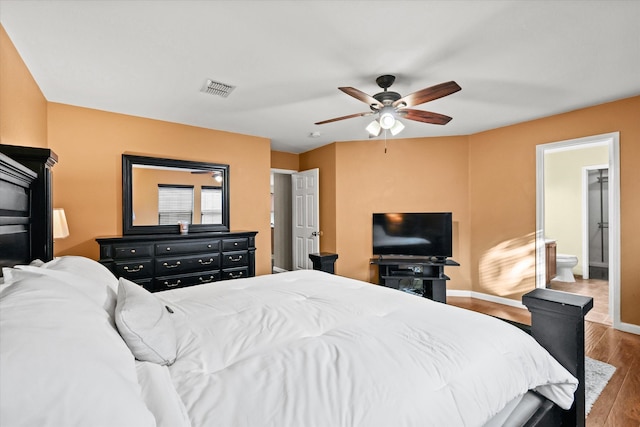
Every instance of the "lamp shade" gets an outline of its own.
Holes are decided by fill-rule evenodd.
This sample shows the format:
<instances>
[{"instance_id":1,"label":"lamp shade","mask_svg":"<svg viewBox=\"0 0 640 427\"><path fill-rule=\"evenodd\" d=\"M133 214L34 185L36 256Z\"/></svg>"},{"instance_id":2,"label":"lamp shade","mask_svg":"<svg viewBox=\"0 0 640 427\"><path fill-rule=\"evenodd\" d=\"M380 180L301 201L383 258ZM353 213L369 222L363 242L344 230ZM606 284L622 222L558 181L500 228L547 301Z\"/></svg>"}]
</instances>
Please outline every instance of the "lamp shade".
<instances>
[{"instance_id":1,"label":"lamp shade","mask_svg":"<svg viewBox=\"0 0 640 427\"><path fill-rule=\"evenodd\" d=\"M396 120L394 124L390 129L391 134L394 136L401 132L405 127L400 121Z\"/></svg>"},{"instance_id":2,"label":"lamp shade","mask_svg":"<svg viewBox=\"0 0 640 427\"><path fill-rule=\"evenodd\" d=\"M389 129L394 125L396 121L394 116L392 112L390 111L383 111L380 116L380 126L384 129ZM385 109L387 108L386 106Z\"/></svg>"},{"instance_id":3,"label":"lamp shade","mask_svg":"<svg viewBox=\"0 0 640 427\"><path fill-rule=\"evenodd\" d=\"M63 208L55 208L52 213L53 219L53 235L54 239L58 239L65 238L69 236L69 231L65 213Z\"/></svg>"},{"instance_id":4,"label":"lamp shade","mask_svg":"<svg viewBox=\"0 0 640 427\"><path fill-rule=\"evenodd\" d=\"M370 135L375 137L376 136L380 135L381 129L381 127L377 120L373 120L366 128Z\"/></svg>"}]
</instances>

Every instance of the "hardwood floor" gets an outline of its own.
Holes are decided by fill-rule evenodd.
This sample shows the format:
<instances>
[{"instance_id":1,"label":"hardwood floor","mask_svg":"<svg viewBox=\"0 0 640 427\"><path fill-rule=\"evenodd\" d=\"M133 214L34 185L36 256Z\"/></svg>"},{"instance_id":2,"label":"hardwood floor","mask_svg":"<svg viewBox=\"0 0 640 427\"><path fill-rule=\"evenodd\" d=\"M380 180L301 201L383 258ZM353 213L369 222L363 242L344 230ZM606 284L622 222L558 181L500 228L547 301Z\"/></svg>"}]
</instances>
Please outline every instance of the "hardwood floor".
<instances>
[{"instance_id":1,"label":"hardwood floor","mask_svg":"<svg viewBox=\"0 0 640 427\"><path fill-rule=\"evenodd\" d=\"M594 298L594 308L587 313L586 320L612 325L612 320L609 314L609 290L608 281L596 279L583 279L577 275L575 283L562 282L554 280L550 283L549 288L584 295L590 296Z\"/></svg>"},{"instance_id":2,"label":"hardwood floor","mask_svg":"<svg viewBox=\"0 0 640 427\"><path fill-rule=\"evenodd\" d=\"M606 362L616 367L616 371L592 408L586 420L586 427L640 427L640 336L615 330L609 325L591 321L585 321L585 347L586 355L594 359ZM530 324L531 318L528 310L466 297L447 297L448 304L512 320L523 323Z\"/></svg>"}]
</instances>

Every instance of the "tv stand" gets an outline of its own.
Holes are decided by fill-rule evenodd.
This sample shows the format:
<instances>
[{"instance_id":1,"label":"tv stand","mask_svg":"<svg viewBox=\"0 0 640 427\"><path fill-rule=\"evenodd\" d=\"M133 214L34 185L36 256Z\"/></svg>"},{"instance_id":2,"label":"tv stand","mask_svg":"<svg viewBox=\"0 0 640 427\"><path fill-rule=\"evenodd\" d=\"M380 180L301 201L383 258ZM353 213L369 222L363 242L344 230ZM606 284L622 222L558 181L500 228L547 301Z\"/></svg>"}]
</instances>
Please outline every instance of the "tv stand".
<instances>
[{"instance_id":1,"label":"tv stand","mask_svg":"<svg viewBox=\"0 0 640 427\"><path fill-rule=\"evenodd\" d=\"M431 257L383 256L379 256L370 259L370 264L378 266L378 284L428 298L438 302L446 303L446 281L451 279L443 273L446 266L460 266L457 262L451 259L446 259Z\"/></svg>"}]
</instances>

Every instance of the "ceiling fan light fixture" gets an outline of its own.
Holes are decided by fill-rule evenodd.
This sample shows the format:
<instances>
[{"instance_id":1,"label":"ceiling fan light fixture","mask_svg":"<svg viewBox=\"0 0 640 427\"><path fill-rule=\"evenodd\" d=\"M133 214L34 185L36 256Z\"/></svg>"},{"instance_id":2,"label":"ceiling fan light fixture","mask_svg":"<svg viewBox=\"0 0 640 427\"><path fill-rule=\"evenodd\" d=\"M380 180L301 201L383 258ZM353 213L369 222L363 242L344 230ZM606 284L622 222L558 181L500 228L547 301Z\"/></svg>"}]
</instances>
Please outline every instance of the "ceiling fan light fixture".
<instances>
[{"instance_id":1,"label":"ceiling fan light fixture","mask_svg":"<svg viewBox=\"0 0 640 427\"><path fill-rule=\"evenodd\" d=\"M377 120L373 120L366 128L366 129L369 133L372 136L376 136L380 135L382 129L380 124L379 124Z\"/></svg>"},{"instance_id":2,"label":"ceiling fan light fixture","mask_svg":"<svg viewBox=\"0 0 640 427\"><path fill-rule=\"evenodd\" d=\"M381 112L379 121L380 125L383 129L391 129L394 125L396 121L395 116L394 118L393 110L388 108L389 107L385 107L382 112Z\"/></svg>"},{"instance_id":3,"label":"ceiling fan light fixture","mask_svg":"<svg viewBox=\"0 0 640 427\"><path fill-rule=\"evenodd\" d=\"M405 127L400 121L396 120L393 126L389 129L392 135L394 136L400 133Z\"/></svg>"},{"instance_id":4,"label":"ceiling fan light fixture","mask_svg":"<svg viewBox=\"0 0 640 427\"><path fill-rule=\"evenodd\" d=\"M380 135L382 129L387 130L394 136L402 132L405 127L398 119L408 120L439 125L446 125L452 118L441 114L409 108L450 95L462 89L456 82L451 81L425 88L411 94L403 96L396 92L387 90L393 83L396 77L389 75L384 75L377 78L376 82L384 91L371 95L352 87L338 87L342 92L370 106L370 111L342 116L314 123L319 125L357 117L377 115L377 119L365 128L372 137Z\"/></svg>"}]
</instances>

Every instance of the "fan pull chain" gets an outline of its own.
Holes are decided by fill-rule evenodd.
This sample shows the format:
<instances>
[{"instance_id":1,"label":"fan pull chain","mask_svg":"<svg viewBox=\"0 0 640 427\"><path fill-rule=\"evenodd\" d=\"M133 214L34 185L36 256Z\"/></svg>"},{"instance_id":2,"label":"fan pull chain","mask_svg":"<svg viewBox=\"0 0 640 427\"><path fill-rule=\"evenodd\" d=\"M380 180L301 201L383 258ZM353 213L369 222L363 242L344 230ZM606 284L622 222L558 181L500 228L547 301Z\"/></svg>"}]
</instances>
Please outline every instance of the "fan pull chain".
<instances>
[{"instance_id":1,"label":"fan pull chain","mask_svg":"<svg viewBox=\"0 0 640 427\"><path fill-rule=\"evenodd\" d=\"M387 151L387 131L385 128L384 134L384 138L385 144L384 152L386 155Z\"/></svg>"}]
</instances>

